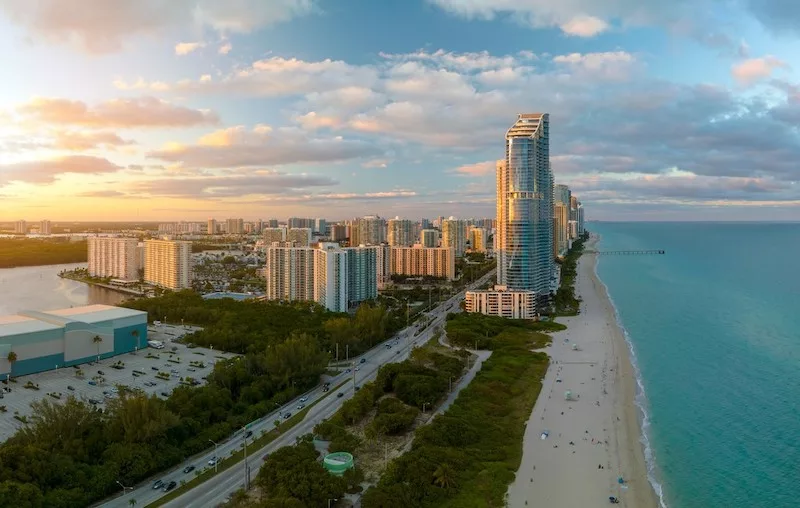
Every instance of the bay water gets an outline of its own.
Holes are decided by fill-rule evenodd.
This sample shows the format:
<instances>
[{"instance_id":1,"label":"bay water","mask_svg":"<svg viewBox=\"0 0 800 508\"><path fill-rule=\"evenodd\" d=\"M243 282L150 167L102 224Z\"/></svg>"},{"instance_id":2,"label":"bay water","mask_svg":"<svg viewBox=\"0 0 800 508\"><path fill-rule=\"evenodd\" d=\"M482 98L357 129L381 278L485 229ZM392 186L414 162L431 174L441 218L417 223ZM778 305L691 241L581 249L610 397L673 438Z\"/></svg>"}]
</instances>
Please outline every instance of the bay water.
<instances>
[{"instance_id":1,"label":"bay water","mask_svg":"<svg viewBox=\"0 0 800 508\"><path fill-rule=\"evenodd\" d=\"M601 255L596 271L608 289L632 346L642 389L637 401L644 410L646 455L653 466L652 478L660 489L664 506L671 508L800 508L800 268L800 224L732 223L589 223L586 228L601 235L598 251L664 249L665 255Z\"/></svg>"}]
</instances>

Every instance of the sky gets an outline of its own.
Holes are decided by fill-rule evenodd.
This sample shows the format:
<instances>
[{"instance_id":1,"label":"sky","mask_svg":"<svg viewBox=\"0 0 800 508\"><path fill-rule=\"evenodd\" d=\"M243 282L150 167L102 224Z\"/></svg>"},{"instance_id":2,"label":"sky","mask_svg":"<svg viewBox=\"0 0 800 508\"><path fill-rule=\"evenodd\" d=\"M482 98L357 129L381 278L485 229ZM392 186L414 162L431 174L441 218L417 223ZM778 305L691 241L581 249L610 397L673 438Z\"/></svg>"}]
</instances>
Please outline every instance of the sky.
<instances>
[{"instance_id":1,"label":"sky","mask_svg":"<svg viewBox=\"0 0 800 508\"><path fill-rule=\"evenodd\" d=\"M504 156L504 134L522 111L550 113L551 162L556 182L568 184L584 205L587 220L800 220L800 184L796 183L800 153L800 2L773 0L291 0L0 0L0 59L6 68L0 83L0 220L200 220L243 216L246 220L308 216L334 220L370 214L416 218L440 216L494 217L496 160Z\"/></svg>"}]
</instances>

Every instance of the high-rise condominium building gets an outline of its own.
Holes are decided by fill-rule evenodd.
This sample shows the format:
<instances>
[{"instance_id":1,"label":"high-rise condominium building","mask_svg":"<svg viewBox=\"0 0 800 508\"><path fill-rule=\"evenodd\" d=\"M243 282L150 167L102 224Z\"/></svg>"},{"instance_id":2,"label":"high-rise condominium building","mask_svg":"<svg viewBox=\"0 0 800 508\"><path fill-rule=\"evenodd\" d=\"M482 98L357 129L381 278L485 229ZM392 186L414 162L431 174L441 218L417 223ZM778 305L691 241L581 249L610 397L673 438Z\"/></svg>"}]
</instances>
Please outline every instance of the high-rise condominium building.
<instances>
[{"instance_id":1,"label":"high-rise condominium building","mask_svg":"<svg viewBox=\"0 0 800 508\"><path fill-rule=\"evenodd\" d=\"M388 240L388 244L391 246L399 246L404 247L414 245L414 235L413 233L414 225L411 220L396 218L387 220Z\"/></svg>"},{"instance_id":2,"label":"high-rise condominium building","mask_svg":"<svg viewBox=\"0 0 800 508\"><path fill-rule=\"evenodd\" d=\"M206 234L207 233L209 235L213 235L217 233L217 222L214 218L209 218L207 222Z\"/></svg>"},{"instance_id":3,"label":"high-rise condominium building","mask_svg":"<svg viewBox=\"0 0 800 508\"><path fill-rule=\"evenodd\" d=\"M289 229L298 228L308 228L313 230L315 226L315 219L311 218L304 218L290 217L287 221L287 226Z\"/></svg>"},{"instance_id":4,"label":"high-rise condominium building","mask_svg":"<svg viewBox=\"0 0 800 508\"><path fill-rule=\"evenodd\" d=\"M244 234L244 223L243 219L239 218L231 218L226 220L226 233L230 235L239 235Z\"/></svg>"},{"instance_id":5,"label":"high-rise condominium building","mask_svg":"<svg viewBox=\"0 0 800 508\"><path fill-rule=\"evenodd\" d=\"M315 220L314 218L313 232L320 235L325 235L327 231L327 223L326 219L316 218Z\"/></svg>"},{"instance_id":6,"label":"high-rise condominium building","mask_svg":"<svg viewBox=\"0 0 800 508\"><path fill-rule=\"evenodd\" d=\"M442 221L442 247L449 248L453 248L456 256L460 257L464 255L468 239L467 236L467 221L450 217Z\"/></svg>"},{"instance_id":7,"label":"high-rise condominium building","mask_svg":"<svg viewBox=\"0 0 800 508\"><path fill-rule=\"evenodd\" d=\"M50 235L51 233L51 222L48 220L42 220L40 223L39 229L39 233L42 235Z\"/></svg>"},{"instance_id":8,"label":"high-rise condominium building","mask_svg":"<svg viewBox=\"0 0 800 508\"><path fill-rule=\"evenodd\" d=\"M145 240L144 278L147 283L174 290L179 290L191 287L191 242L166 240Z\"/></svg>"},{"instance_id":9,"label":"high-rise condominium building","mask_svg":"<svg viewBox=\"0 0 800 508\"><path fill-rule=\"evenodd\" d=\"M88 237L88 272L91 277L108 277L128 281L135 281L139 279L139 270L141 266L141 260L137 254L138 239L134 238Z\"/></svg>"},{"instance_id":10,"label":"high-rise condominium building","mask_svg":"<svg viewBox=\"0 0 800 508\"><path fill-rule=\"evenodd\" d=\"M472 227L469 232L470 245L473 252L480 252L485 253L487 249L488 232L485 228L479 227Z\"/></svg>"},{"instance_id":11,"label":"high-rise condominium building","mask_svg":"<svg viewBox=\"0 0 800 508\"><path fill-rule=\"evenodd\" d=\"M538 298L549 299L550 285L554 263L552 255L553 236L553 181L549 153L549 115L545 113L519 114L514 125L507 131L505 158L497 163L497 207L496 248L498 284L512 289L536 291Z\"/></svg>"},{"instance_id":12,"label":"high-rise condominium building","mask_svg":"<svg viewBox=\"0 0 800 508\"><path fill-rule=\"evenodd\" d=\"M327 236L329 240L337 242L343 241L347 239L347 226L343 224L328 224L327 227Z\"/></svg>"},{"instance_id":13,"label":"high-rise condominium building","mask_svg":"<svg viewBox=\"0 0 800 508\"><path fill-rule=\"evenodd\" d=\"M569 220L568 205L562 202L556 202L554 206L554 233L553 250L554 257L561 257L565 256L569 248Z\"/></svg>"},{"instance_id":14,"label":"high-rise condominium building","mask_svg":"<svg viewBox=\"0 0 800 508\"><path fill-rule=\"evenodd\" d=\"M275 228L279 227L279 223L278 219L268 219L270 220L266 221L265 227Z\"/></svg>"},{"instance_id":15,"label":"high-rise condominium building","mask_svg":"<svg viewBox=\"0 0 800 508\"><path fill-rule=\"evenodd\" d=\"M27 222L24 220L20 220L15 223L15 233L18 234L27 234L28 227L27 226Z\"/></svg>"},{"instance_id":16,"label":"high-rise condominium building","mask_svg":"<svg viewBox=\"0 0 800 508\"><path fill-rule=\"evenodd\" d=\"M286 237L286 242L294 242L296 246L310 246L312 242L312 228L291 228L287 230Z\"/></svg>"},{"instance_id":17,"label":"high-rise condominium building","mask_svg":"<svg viewBox=\"0 0 800 508\"><path fill-rule=\"evenodd\" d=\"M454 249L445 247L435 248L425 248L418 244L413 247L391 247L391 274L414 276L426 276L441 277L450 280L455 279L455 256Z\"/></svg>"},{"instance_id":18,"label":"high-rise condominium building","mask_svg":"<svg viewBox=\"0 0 800 508\"><path fill-rule=\"evenodd\" d=\"M286 228L272 227L268 228L264 228L262 231L262 236L265 242L266 246L270 246L275 242L281 242L286 241L287 232Z\"/></svg>"},{"instance_id":19,"label":"high-rise condominium building","mask_svg":"<svg viewBox=\"0 0 800 508\"><path fill-rule=\"evenodd\" d=\"M320 242L316 248L306 247L272 246L267 249L267 298L274 300L313 300L333 312L346 312L352 304L377 297L377 278L375 249L368 247L343 249L338 244L330 242Z\"/></svg>"},{"instance_id":20,"label":"high-rise condominium building","mask_svg":"<svg viewBox=\"0 0 800 508\"><path fill-rule=\"evenodd\" d=\"M350 246L369 245L377 245L386 242L386 222L384 218L374 216L367 216L355 219L351 225L350 238Z\"/></svg>"},{"instance_id":21,"label":"high-rise condominium building","mask_svg":"<svg viewBox=\"0 0 800 508\"><path fill-rule=\"evenodd\" d=\"M420 243L423 247L427 248L431 248L438 247L439 241L439 232L434 229L423 229L420 233Z\"/></svg>"}]
</instances>

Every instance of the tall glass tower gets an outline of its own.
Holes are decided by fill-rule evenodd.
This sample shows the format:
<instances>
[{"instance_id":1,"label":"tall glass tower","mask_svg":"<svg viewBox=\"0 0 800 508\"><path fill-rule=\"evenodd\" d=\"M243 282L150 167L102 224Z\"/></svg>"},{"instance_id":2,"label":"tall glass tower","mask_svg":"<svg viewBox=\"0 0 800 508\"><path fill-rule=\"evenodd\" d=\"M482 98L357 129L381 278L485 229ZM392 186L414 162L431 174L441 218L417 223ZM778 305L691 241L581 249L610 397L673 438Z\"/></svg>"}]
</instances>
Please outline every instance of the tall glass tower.
<instances>
[{"instance_id":1,"label":"tall glass tower","mask_svg":"<svg viewBox=\"0 0 800 508\"><path fill-rule=\"evenodd\" d=\"M549 155L549 115L545 113L518 114L517 122L507 131L505 159L497 161L497 210L496 247L498 284L505 285L513 289L522 289L535 291L539 300L548 300L553 272L553 179Z\"/></svg>"}]
</instances>

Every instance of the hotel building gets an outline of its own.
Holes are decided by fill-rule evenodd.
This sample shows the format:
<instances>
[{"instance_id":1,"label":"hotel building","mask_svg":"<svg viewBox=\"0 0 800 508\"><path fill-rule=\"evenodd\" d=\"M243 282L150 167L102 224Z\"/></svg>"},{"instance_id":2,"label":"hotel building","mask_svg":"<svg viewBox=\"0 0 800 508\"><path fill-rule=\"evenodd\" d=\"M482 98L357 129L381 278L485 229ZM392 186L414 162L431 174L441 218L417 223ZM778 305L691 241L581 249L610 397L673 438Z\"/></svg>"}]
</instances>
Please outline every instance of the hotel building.
<instances>
[{"instance_id":1,"label":"hotel building","mask_svg":"<svg viewBox=\"0 0 800 508\"><path fill-rule=\"evenodd\" d=\"M505 286L497 285L491 290L466 291L465 306L466 311L513 319L536 319L536 295L533 291L523 290L511 290Z\"/></svg>"}]
</instances>

